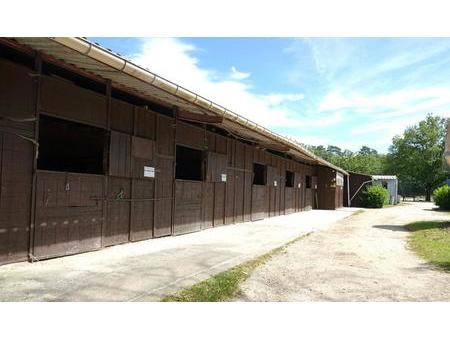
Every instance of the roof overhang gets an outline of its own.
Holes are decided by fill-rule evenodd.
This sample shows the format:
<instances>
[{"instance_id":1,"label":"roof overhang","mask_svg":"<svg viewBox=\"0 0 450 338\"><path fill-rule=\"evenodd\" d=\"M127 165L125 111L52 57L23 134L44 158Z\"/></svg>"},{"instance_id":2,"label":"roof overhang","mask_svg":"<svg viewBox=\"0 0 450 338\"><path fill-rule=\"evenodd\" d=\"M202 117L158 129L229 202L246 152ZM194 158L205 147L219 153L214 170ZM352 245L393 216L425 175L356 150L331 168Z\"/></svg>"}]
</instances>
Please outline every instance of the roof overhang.
<instances>
[{"instance_id":1,"label":"roof overhang","mask_svg":"<svg viewBox=\"0 0 450 338\"><path fill-rule=\"evenodd\" d=\"M397 180L397 176L393 175L371 175L372 179L375 180Z\"/></svg>"},{"instance_id":2,"label":"roof overhang","mask_svg":"<svg viewBox=\"0 0 450 338\"><path fill-rule=\"evenodd\" d=\"M257 144L262 148L270 149L286 153L297 159L306 163L326 166L348 175L345 170L336 166L313 154L296 141L278 134L207 99L157 75L137 65L115 53L83 38L71 37L53 38L47 37L29 38L21 37L13 39L18 43L37 51L53 60L67 64L76 69L105 81L111 81L112 86L170 107L176 106L179 113L178 117L183 119L216 125L234 135Z\"/></svg>"}]
</instances>

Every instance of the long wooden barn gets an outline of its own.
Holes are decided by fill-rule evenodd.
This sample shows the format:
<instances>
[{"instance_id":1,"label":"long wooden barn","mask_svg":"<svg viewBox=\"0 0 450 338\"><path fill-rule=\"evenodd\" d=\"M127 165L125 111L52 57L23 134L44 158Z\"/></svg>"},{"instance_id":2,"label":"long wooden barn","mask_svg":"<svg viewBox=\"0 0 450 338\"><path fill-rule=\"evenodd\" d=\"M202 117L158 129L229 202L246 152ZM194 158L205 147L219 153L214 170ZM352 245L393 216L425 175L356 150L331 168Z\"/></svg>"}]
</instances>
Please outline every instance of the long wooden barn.
<instances>
[{"instance_id":1,"label":"long wooden barn","mask_svg":"<svg viewBox=\"0 0 450 338\"><path fill-rule=\"evenodd\" d=\"M343 205L343 176L347 173L307 151L297 143L272 132L204 98L139 67L108 50L81 38L0 38L0 264L29 260L44 259L95 250L118 244L192 232L228 224L255 220L317 208L334 209Z\"/></svg>"}]
</instances>

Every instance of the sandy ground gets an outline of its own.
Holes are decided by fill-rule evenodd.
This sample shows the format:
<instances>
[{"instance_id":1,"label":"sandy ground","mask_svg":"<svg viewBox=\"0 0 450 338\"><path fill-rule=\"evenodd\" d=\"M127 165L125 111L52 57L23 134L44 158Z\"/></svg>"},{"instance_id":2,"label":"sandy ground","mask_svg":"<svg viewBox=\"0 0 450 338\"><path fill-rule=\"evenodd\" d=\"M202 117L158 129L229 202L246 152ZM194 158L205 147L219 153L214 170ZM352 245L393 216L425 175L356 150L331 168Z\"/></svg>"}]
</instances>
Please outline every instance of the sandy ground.
<instances>
[{"instance_id":1,"label":"sandy ground","mask_svg":"<svg viewBox=\"0 0 450 338\"><path fill-rule=\"evenodd\" d=\"M286 251L274 257L266 264L257 269L254 273L242 286L242 294L236 301L450 301L450 273L439 272L407 248L408 233L403 226L409 222L421 220L450 220L450 214L432 210L433 203L409 203L401 206L376 210L368 210L335 223L332 227L318 231L290 246Z\"/></svg>"}]
</instances>

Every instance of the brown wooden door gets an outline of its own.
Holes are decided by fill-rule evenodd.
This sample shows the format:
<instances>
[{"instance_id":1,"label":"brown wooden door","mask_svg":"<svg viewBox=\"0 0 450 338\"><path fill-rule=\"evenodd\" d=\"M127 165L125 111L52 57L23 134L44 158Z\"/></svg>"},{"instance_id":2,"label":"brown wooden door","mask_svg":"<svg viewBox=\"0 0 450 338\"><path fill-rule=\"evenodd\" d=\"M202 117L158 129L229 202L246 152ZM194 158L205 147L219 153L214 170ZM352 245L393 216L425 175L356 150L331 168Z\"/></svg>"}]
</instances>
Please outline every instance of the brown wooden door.
<instances>
[{"instance_id":1,"label":"brown wooden door","mask_svg":"<svg viewBox=\"0 0 450 338\"><path fill-rule=\"evenodd\" d=\"M190 181L176 180L175 207L174 234L182 234L201 230L203 217L202 212L202 188L203 182L197 181Z\"/></svg>"},{"instance_id":2,"label":"brown wooden door","mask_svg":"<svg viewBox=\"0 0 450 338\"><path fill-rule=\"evenodd\" d=\"M38 171L37 176L35 237L34 244L34 255L38 258L46 258L66 255L99 249L101 245L101 232L103 209L103 177L99 175L81 174L61 172Z\"/></svg>"},{"instance_id":3,"label":"brown wooden door","mask_svg":"<svg viewBox=\"0 0 450 338\"><path fill-rule=\"evenodd\" d=\"M14 135L0 132L0 264L8 263L27 259L30 217L31 181L32 166L33 156L33 144Z\"/></svg>"}]
</instances>

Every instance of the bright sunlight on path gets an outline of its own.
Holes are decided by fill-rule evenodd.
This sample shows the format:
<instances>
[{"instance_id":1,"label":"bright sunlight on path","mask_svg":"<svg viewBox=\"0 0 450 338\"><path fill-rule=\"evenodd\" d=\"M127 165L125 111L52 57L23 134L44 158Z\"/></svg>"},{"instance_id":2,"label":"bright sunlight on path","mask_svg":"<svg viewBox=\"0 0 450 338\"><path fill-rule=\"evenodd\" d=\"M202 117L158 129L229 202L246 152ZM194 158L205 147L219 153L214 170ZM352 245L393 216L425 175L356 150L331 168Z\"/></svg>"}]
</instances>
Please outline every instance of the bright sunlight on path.
<instances>
[{"instance_id":1,"label":"bright sunlight on path","mask_svg":"<svg viewBox=\"0 0 450 338\"><path fill-rule=\"evenodd\" d=\"M240 286L243 293L237 300L242 301L450 301L450 273L441 272L429 265L408 248L407 239L409 234L403 226L408 223L423 220L450 220L450 213L434 211L432 203L409 203L401 206L383 209L369 210L338 222L331 227L314 233L288 247L286 251L274 257L264 265L258 268L248 280Z\"/></svg>"}]
</instances>

